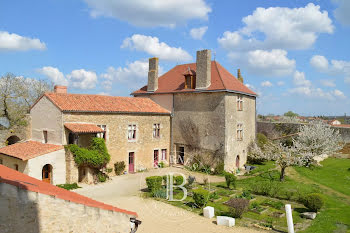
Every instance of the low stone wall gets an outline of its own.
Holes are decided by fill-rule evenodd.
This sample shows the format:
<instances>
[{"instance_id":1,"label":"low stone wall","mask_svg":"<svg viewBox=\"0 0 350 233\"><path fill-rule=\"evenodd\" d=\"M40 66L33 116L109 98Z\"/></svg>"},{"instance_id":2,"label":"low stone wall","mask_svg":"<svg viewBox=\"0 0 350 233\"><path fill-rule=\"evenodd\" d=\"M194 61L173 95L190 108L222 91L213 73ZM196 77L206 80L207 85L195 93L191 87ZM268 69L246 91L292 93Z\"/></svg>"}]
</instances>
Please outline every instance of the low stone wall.
<instances>
[{"instance_id":1,"label":"low stone wall","mask_svg":"<svg viewBox=\"0 0 350 233\"><path fill-rule=\"evenodd\" d=\"M302 123L291 123L271 122L257 122L257 132L266 135L268 138L272 139L280 137L284 135L288 135L290 134L297 133L302 125L305 125ZM344 142L349 143L350 141L350 128L339 127L333 126L334 129L339 130L341 137Z\"/></svg>"},{"instance_id":2,"label":"low stone wall","mask_svg":"<svg viewBox=\"0 0 350 233\"><path fill-rule=\"evenodd\" d=\"M116 212L95 208L56 198L52 196L21 189L15 186L4 183L0 183L0 232L9 233L20 233L24 232L28 233L74 232L101 232L130 233L130 216L124 213Z\"/></svg>"}]
</instances>

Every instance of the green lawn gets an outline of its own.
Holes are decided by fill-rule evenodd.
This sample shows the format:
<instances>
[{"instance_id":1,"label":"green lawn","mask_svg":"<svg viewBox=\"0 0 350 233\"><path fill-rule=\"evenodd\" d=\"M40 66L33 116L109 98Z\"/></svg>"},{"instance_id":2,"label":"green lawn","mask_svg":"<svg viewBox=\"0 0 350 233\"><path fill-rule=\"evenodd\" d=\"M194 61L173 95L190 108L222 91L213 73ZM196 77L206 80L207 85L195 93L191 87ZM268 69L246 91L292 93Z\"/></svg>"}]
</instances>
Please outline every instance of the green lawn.
<instances>
[{"instance_id":1,"label":"green lawn","mask_svg":"<svg viewBox=\"0 0 350 233\"><path fill-rule=\"evenodd\" d=\"M350 196L350 159L345 159L329 158L321 162L322 167L316 167L311 169L307 168L301 167L296 168L296 171L300 174L318 183L326 186L344 194Z\"/></svg>"}]
</instances>

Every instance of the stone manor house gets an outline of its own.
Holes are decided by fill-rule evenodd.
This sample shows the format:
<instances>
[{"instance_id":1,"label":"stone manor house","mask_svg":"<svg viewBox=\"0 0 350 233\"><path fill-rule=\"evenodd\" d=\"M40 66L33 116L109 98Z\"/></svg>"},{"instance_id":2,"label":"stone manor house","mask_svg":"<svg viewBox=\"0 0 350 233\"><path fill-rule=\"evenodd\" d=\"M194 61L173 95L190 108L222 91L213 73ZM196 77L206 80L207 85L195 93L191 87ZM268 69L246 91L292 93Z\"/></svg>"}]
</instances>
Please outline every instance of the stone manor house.
<instances>
[{"instance_id":1,"label":"stone manor house","mask_svg":"<svg viewBox=\"0 0 350 233\"><path fill-rule=\"evenodd\" d=\"M126 172L131 173L156 167L162 162L169 165L174 164L185 164L195 158L202 158L214 167L218 162L224 162L226 170L230 171L242 167L246 162L248 144L255 139L256 131L256 94L243 84L243 79L238 71L237 79L216 61L211 61L211 50L197 51L196 63L178 65L158 78L158 58L149 58L148 84L132 93L133 97L117 97L97 95L77 94L69 94L66 86L55 86L54 92L46 93L37 100L30 110L30 119L31 135L29 140L0 148L0 164L7 166L36 178L53 184L70 183L87 180L91 174L88 168L77 168L71 153L63 147L68 144L77 144L83 147L88 147L92 137L100 137L105 139L108 150L111 156L111 160L107 167L112 167L115 162L124 161L126 165Z\"/></svg>"}]
</instances>

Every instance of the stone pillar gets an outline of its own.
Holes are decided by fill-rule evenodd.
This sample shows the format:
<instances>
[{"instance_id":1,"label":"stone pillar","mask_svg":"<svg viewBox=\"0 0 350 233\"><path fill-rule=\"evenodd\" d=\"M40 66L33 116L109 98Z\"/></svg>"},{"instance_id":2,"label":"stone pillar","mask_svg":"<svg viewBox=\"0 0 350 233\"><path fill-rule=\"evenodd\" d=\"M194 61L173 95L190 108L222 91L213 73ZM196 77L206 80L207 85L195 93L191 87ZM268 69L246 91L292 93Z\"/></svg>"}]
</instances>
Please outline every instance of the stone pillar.
<instances>
[{"instance_id":1,"label":"stone pillar","mask_svg":"<svg viewBox=\"0 0 350 233\"><path fill-rule=\"evenodd\" d=\"M211 50L204 50L200 51L197 51L196 64L196 89L204 89L208 88L211 84Z\"/></svg>"},{"instance_id":2,"label":"stone pillar","mask_svg":"<svg viewBox=\"0 0 350 233\"><path fill-rule=\"evenodd\" d=\"M79 179L79 171L77 166L74 160L73 154L68 150L70 149L65 149L66 155L66 183L70 184L74 183L78 183Z\"/></svg>"},{"instance_id":3,"label":"stone pillar","mask_svg":"<svg viewBox=\"0 0 350 233\"><path fill-rule=\"evenodd\" d=\"M148 80L147 91L152 92L156 91L158 88L158 58L154 57L149 59L149 65Z\"/></svg>"}]
</instances>

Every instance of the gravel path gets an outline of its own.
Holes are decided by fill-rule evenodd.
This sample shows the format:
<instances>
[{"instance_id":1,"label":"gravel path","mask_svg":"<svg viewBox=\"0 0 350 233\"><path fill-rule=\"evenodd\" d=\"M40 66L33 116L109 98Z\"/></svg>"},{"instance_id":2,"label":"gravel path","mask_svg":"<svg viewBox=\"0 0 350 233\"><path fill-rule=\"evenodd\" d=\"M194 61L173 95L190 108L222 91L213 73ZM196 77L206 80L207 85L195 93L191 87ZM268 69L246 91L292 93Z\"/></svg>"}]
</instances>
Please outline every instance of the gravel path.
<instances>
[{"instance_id":1,"label":"gravel path","mask_svg":"<svg viewBox=\"0 0 350 233\"><path fill-rule=\"evenodd\" d=\"M115 177L106 183L95 185L88 185L80 184L83 188L75 190L76 192L100 201L128 210L137 212L142 223L137 233L184 233L188 232L193 233L225 233L229 232L234 233L248 233L262 232L252 228L235 227L231 228L221 226L217 226L214 221L217 219L208 219L191 212L162 202L146 199L140 197L141 189L146 188L145 177L156 175L163 175L169 172L180 172L187 176L191 174L196 176L197 181L202 182L203 178L208 178L209 182L217 182L224 181L223 177L208 176L198 173L191 173L185 170L177 168L164 168L144 173L140 173Z\"/></svg>"}]
</instances>

